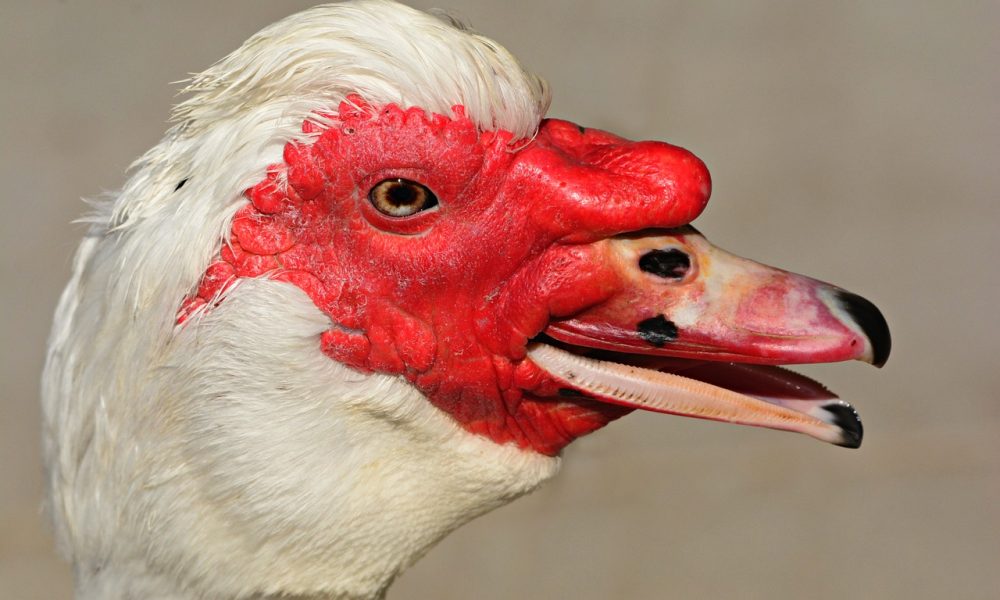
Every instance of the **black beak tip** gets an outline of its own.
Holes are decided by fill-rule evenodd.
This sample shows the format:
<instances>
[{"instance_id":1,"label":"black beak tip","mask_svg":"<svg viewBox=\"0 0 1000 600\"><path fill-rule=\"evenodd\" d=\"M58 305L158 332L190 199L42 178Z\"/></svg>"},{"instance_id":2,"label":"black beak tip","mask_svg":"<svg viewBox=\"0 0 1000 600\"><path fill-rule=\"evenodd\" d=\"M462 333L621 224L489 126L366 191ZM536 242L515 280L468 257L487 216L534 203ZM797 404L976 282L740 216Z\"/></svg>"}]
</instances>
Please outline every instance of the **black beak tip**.
<instances>
[{"instance_id":1,"label":"black beak tip","mask_svg":"<svg viewBox=\"0 0 1000 600\"><path fill-rule=\"evenodd\" d=\"M835 445L843 447L855 449L860 447L863 439L863 426L859 415L855 409L849 404L842 402L828 405L822 408L831 413L833 423L841 429L843 433L843 439Z\"/></svg>"},{"instance_id":2,"label":"black beak tip","mask_svg":"<svg viewBox=\"0 0 1000 600\"><path fill-rule=\"evenodd\" d=\"M877 367L881 367L887 362L891 349L891 338L888 325L884 317L877 307L865 298L839 289L837 293L838 299L843 307L861 328L870 342L873 354L872 364Z\"/></svg>"}]
</instances>

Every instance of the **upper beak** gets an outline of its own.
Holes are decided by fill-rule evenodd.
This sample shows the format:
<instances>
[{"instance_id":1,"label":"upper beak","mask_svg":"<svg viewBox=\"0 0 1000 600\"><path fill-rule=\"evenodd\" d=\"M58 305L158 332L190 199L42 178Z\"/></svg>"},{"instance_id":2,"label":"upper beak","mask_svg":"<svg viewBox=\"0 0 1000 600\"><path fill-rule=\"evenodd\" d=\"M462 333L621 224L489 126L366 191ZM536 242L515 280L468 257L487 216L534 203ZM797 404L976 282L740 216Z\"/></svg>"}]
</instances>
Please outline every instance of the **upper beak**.
<instances>
[{"instance_id":1,"label":"upper beak","mask_svg":"<svg viewBox=\"0 0 1000 600\"><path fill-rule=\"evenodd\" d=\"M546 332L554 338L573 344L622 352L762 364L784 364L833 362L856 359L881 367L888 358L891 343L887 322L875 306L864 298L828 284L739 257L714 246L693 228L687 227L665 235L627 235L609 239L606 257L615 267L623 284L620 292L602 304L572 319L552 323Z\"/></svg>"},{"instance_id":2,"label":"upper beak","mask_svg":"<svg viewBox=\"0 0 1000 600\"><path fill-rule=\"evenodd\" d=\"M882 367L888 358L891 344L887 323L876 307L865 299L828 284L751 261L718 249L691 227L674 230L625 235L605 240L602 255L617 273L622 286L606 301L569 319L552 322L544 332L562 344L613 352L611 360L601 360L541 344L529 350L530 359L566 385L597 399L648 410L797 431L840 445L856 447L861 443L861 423L853 409L812 380L768 365L841 361L855 359Z\"/></svg>"}]
</instances>

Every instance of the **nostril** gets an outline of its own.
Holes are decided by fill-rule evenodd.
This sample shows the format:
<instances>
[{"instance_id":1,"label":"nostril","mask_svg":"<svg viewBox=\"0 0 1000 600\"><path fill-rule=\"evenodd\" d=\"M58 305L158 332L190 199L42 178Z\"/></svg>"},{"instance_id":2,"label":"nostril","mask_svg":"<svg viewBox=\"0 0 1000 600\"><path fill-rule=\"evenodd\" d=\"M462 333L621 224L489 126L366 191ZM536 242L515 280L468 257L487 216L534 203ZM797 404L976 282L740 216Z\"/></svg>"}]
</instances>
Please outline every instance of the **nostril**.
<instances>
[{"instance_id":1,"label":"nostril","mask_svg":"<svg viewBox=\"0 0 1000 600\"><path fill-rule=\"evenodd\" d=\"M675 280L683 279L690 268L690 257L684 252L676 248L672 248L664 250L658 249L649 251L640 257L639 266L642 271L650 273L666 279Z\"/></svg>"}]
</instances>

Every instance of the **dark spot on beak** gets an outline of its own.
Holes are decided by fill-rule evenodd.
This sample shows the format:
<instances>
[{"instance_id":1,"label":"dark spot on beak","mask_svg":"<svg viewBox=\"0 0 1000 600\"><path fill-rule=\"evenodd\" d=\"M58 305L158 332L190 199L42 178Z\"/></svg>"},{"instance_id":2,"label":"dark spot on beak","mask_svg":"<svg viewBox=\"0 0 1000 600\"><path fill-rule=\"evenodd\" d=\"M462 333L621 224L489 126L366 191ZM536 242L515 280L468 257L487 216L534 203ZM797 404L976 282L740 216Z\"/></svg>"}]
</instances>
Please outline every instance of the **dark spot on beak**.
<instances>
[{"instance_id":1,"label":"dark spot on beak","mask_svg":"<svg viewBox=\"0 0 1000 600\"><path fill-rule=\"evenodd\" d=\"M175 192L179 190L187 183L188 179L189 178L184 178L178 183L176 185L174 189Z\"/></svg>"},{"instance_id":2,"label":"dark spot on beak","mask_svg":"<svg viewBox=\"0 0 1000 600\"><path fill-rule=\"evenodd\" d=\"M655 317L649 318L639 322L637 330L640 336L647 342L656 347L662 347L668 342L675 340L678 336L678 330L675 324L660 314Z\"/></svg>"},{"instance_id":3,"label":"dark spot on beak","mask_svg":"<svg viewBox=\"0 0 1000 600\"><path fill-rule=\"evenodd\" d=\"M642 271L653 274L666 279L679 280L683 278L690 268L690 257L681 250L674 248L665 250L655 249L644 254L639 260L639 266Z\"/></svg>"},{"instance_id":4,"label":"dark spot on beak","mask_svg":"<svg viewBox=\"0 0 1000 600\"><path fill-rule=\"evenodd\" d=\"M873 354L873 366L882 367L886 362L889 356L891 348L891 339L888 325L883 315L875 305L863 297L840 289L837 293L838 299L843 307L860 327L870 342Z\"/></svg>"},{"instance_id":5,"label":"dark spot on beak","mask_svg":"<svg viewBox=\"0 0 1000 600\"><path fill-rule=\"evenodd\" d=\"M844 439L836 445L853 449L860 447L863 437L863 427L860 417L855 409L847 403L836 403L822 407L827 411L833 415L835 424L843 431Z\"/></svg>"}]
</instances>

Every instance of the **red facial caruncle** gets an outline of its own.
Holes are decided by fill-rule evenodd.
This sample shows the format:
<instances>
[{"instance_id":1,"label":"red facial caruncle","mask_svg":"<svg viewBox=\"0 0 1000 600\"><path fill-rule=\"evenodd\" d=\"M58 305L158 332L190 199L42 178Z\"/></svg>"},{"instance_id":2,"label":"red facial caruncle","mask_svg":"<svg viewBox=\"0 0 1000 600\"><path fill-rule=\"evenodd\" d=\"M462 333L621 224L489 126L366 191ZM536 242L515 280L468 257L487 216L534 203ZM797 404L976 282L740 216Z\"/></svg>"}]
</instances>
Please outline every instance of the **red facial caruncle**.
<instances>
[{"instance_id":1,"label":"red facial caruncle","mask_svg":"<svg viewBox=\"0 0 1000 600\"><path fill-rule=\"evenodd\" d=\"M702 280L687 282L685 326L680 331L665 311L678 309L676 281L638 267L640 257L665 244L682 243L708 276L713 270L711 252L696 242L693 230L669 231L692 221L706 204L711 184L704 164L686 150L660 142L634 142L559 120L543 120L534 140L516 140L506 131L480 131L458 106L452 116L430 115L418 108L374 107L353 96L341 104L331 127L315 131L314 143L288 143L283 163L271 166L262 180L246 192L248 203L235 214L229 241L206 271L196 296L187 302L181 316L214 298L235 277L267 277L299 286L334 325L317 340L317 350L355 370L402 376L465 429L493 440L549 454L637 406L657 410L572 381L561 368L543 368L527 354L543 332L563 341L562 349L609 348L601 331L629 340L625 352L672 356L666 342L693 340L682 356L698 359L705 339L724 339L723 317L701 317ZM814 318L805 326L838 337L834 350L799 344L796 359L844 360L871 353L868 333L830 314L830 302L802 282L801 303ZM780 363L784 352L754 339L749 362ZM642 327L664 327L673 326L673 339L651 338ZM782 299L784 280L768 280ZM741 349L726 348L727 360ZM747 313L746 306L724 315Z\"/></svg>"}]
</instances>

